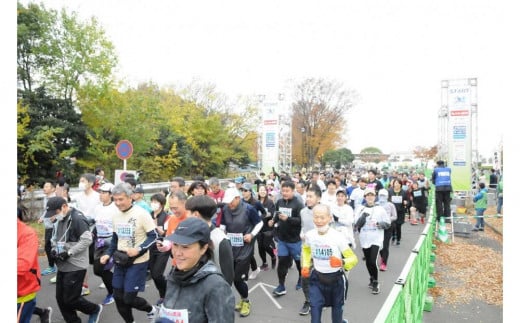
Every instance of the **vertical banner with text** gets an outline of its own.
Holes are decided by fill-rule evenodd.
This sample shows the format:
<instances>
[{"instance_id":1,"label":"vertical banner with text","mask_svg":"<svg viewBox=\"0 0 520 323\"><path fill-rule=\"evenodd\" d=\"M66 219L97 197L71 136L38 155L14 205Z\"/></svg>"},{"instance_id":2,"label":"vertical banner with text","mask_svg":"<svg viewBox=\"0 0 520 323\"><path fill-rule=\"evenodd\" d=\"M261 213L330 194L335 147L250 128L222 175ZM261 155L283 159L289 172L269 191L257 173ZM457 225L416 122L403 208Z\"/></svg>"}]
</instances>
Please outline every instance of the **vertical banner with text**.
<instances>
[{"instance_id":1,"label":"vertical banner with text","mask_svg":"<svg viewBox=\"0 0 520 323\"><path fill-rule=\"evenodd\" d=\"M267 174L272 170L273 166L278 172L279 154L279 121L278 102L262 102L262 118L263 128L262 139L263 139L262 146L262 170Z\"/></svg>"},{"instance_id":2,"label":"vertical banner with text","mask_svg":"<svg viewBox=\"0 0 520 323\"><path fill-rule=\"evenodd\" d=\"M471 103L472 95L472 87L468 79L461 79L459 80L449 80L448 86L448 165L452 170L452 186L454 191L471 191L472 146L472 107Z\"/></svg>"}]
</instances>

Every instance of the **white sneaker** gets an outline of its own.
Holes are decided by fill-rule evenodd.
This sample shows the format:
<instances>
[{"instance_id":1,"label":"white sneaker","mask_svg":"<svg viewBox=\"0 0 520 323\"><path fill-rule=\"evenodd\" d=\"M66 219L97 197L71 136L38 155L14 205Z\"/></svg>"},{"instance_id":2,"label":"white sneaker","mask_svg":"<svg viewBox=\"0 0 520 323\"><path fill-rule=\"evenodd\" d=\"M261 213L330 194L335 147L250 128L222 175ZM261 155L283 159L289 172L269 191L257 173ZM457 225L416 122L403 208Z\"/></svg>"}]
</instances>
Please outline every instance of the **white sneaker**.
<instances>
[{"instance_id":1,"label":"white sneaker","mask_svg":"<svg viewBox=\"0 0 520 323\"><path fill-rule=\"evenodd\" d=\"M104 283L101 283L99 286L100 289L105 289L106 287Z\"/></svg>"},{"instance_id":2,"label":"white sneaker","mask_svg":"<svg viewBox=\"0 0 520 323\"><path fill-rule=\"evenodd\" d=\"M154 322L156 317L157 311L158 311L156 307L152 305L152 310L146 314L148 319L150 322Z\"/></svg>"},{"instance_id":3,"label":"white sneaker","mask_svg":"<svg viewBox=\"0 0 520 323\"><path fill-rule=\"evenodd\" d=\"M56 283L57 276L55 276L49 280L51 284L52 283Z\"/></svg>"},{"instance_id":4,"label":"white sneaker","mask_svg":"<svg viewBox=\"0 0 520 323\"><path fill-rule=\"evenodd\" d=\"M257 268L254 272L253 270L249 276L249 279L253 280L256 279L256 278L260 272L261 271L260 268Z\"/></svg>"}]
</instances>

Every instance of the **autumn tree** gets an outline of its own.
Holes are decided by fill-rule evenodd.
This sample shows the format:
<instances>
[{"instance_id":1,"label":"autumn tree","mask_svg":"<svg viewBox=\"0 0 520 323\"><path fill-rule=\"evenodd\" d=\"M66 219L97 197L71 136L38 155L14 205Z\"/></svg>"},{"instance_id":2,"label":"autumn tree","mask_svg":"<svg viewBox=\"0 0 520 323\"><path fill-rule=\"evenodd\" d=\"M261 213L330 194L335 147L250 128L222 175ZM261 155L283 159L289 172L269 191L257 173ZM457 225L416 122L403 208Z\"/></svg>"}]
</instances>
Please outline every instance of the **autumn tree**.
<instances>
[{"instance_id":1,"label":"autumn tree","mask_svg":"<svg viewBox=\"0 0 520 323\"><path fill-rule=\"evenodd\" d=\"M122 92L114 88L93 88L80 92L83 119L92 130L90 139L93 144L88 147L89 158L84 160L84 165L93 168L98 162L109 172L120 167L121 162L115 155L114 147L119 140L126 139L132 142L134 149L132 157L127 160L129 169L143 169L142 181L163 181L175 174L190 177L194 175L216 176L225 174L230 161L237 162L248 159L251 143L256 142L256 132L251 130L250 122L254 122L255 118L246 118L247 114L256 115L249 107L243 107L241 114L233 113L224 106L214 109L201 105L205 102L210 102L211 98L204 99L202 94L198 97L197 102L187 99L172 88L161 88L153 83L143 83L134 88L128 88Z\"/></svg>"},{"instance_id":2,"label":"autumn tree","mask_svg":"<svg viewBox=\"0 0 520 323\"><path fill-rule=\"evenodd\" d=\"M296 85L294 92L294 97L295 101L292 105L292 117L293 155L298 162L302 165L306 164L312 167L316 163L317 157L323 155L325 151L333 150L342 143L342 135L345 131L347 126L346 113L357 103L359 96L355 90L346 88L339 82L322 79L309 78Z\"/></svg>"},{"instance_id":3,"label":"autumn tree","mask_svg":"<svg viewBox=\"0 0 520 323\"><path fill-rule=\"evenodd\" d=\"M438 151L438 147L436 144L435 146L429 147L430 148L426 147L417 146L413 151L413 153L415 157L420 159L421 161L427 163L429 159L430 160L434 159L437 155Z\"/></svg>"}]
</instances>

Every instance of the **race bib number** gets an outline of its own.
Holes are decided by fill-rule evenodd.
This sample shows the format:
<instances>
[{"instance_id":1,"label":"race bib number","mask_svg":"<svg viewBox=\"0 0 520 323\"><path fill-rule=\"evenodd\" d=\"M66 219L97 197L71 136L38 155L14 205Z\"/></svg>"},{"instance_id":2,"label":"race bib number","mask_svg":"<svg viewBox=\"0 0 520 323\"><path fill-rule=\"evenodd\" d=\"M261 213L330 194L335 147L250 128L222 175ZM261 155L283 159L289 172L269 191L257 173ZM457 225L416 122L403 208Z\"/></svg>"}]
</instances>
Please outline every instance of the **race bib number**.
<instances>
[{"instance_id":1,"label":"race bib number","mask_svg":"<svg viewBox=\"0 0 520 323\"><path fill-rule=\"evenodd\" d=\"M228 233L227 235L230 240L232 247L240 247L244 246L244 242L243 235L242 233Z\"/></svg>"},{"instance_id":2,"label":"race bib number","mask_svg":"<svg viewBox=\"0 0 520 323\"><path fill-rule=\"evenodd\" d=\"M124 223L118 223L117 225L116 223L116 228L115 232L117 233L118 237L118 238L127 239L131 239L133 236L133 227L130 225L132 224Z\"/></svg>"},{"instance_id":3,"label":"race bib number","mask_svg":"<svg viewBox=\"0 0 520 323\"><path fill-rule=\"evenodd\" d=\"M96 225L97 235L100 237L107 237L112 235L112 221L107 219L101 219L97 221L96 220Z\"/></svg>"},{"instance_id":4,"label":"race bib number","mask_svg":"<svg viewBox=\"0 0 520 323\"><path fill-rule=\"evenodd\" d=\"M391 202L394 203L402 203L402 196L397 196L395 195L391 197Z\"/></svg>"},{"instance_id":5,"label":"race bib number","mask_svg":"<svg viewBox=\"0 0 520 323\"><path fill-rule=\"evenodd\" d=\"M287 217L291 217L292 215L292 210L293 209L289 208L280 207L279 210L280 213L286 215Z\"/></svg>"},{"instance_id":6,"label":"race bib number","mask_svg":"<svg viewBox=\"0 0 520 323\"><path fill-rule=\"evenodd\" d=\"M413 192L414 197L421 197L422 195L422 191L418 190Z\"/></svg>"},{"instance_id":7,"label":"race bib number","mask_svg":"<svg viewBox=\"0 0 520 323\"><path fill-rule=\"evenodd\" d=\"M64 246L65 246L65 242L61 241L59 242L57 242L56 249L56 251L58 254L63 252L65 251Z\"/></svg>"},{"instance_id":8,"label":"race bib number","mask_svg":"<svg viewBox=\"0 0 520 323\"><path fill-rule=\"evenodd\" d=\"M161 318L165 318L175 323L189 323L188 310L186 309L169 309L165 307L161 304L161 306L159 310L159 317Z\"/></svg>"}]
</instances>

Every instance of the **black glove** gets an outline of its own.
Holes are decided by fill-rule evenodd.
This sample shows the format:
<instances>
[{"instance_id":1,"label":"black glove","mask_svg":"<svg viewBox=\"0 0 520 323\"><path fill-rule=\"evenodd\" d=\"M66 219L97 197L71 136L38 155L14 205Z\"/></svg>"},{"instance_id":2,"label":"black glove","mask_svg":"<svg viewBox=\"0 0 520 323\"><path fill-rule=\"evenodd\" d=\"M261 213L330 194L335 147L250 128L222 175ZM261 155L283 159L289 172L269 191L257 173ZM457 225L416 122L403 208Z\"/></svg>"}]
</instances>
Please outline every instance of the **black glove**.
<instances>
[{"instance_id":1,"label":"black glove","mask_svg":"<svg viewBox=\"0 0 520 323\"><path fill-rule=\"evenodd\" d=\"M57 255L57 259L61 261L66 261L70 256L67 251L64 251L62 252Z\"/></svg>"},{"instance_id":2,"label":"black glove","mask_svg":"<svg viewBox=\"0 0 520 323\"><path fill-rule=\"evenodd\" d=\"M364 212L357 221L355 225L357 228L359 232L364 225L365 225L366 221L366 219L370 214L366 212Z\"/></svg>"}]
</instances>

